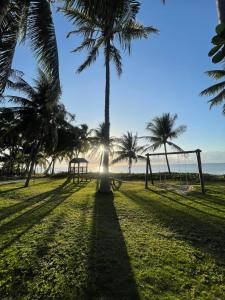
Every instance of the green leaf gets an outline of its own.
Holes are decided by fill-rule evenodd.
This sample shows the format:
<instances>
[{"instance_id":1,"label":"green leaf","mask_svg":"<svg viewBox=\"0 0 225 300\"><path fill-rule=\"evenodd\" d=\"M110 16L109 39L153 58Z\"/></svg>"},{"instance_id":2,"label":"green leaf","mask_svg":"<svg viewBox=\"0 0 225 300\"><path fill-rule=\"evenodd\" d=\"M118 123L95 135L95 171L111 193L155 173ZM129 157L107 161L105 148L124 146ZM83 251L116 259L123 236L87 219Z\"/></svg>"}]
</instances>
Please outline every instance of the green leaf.
<instances>
[{"instance_id":1,"label":"green leaf","mask_svg":"<svg viewBox=\"0 0 225 300\"><path fill-rule=\"evenodd\" d=\"M225 30L225 24L222 23L220 24L216 27L216 32L219 36L222 32L223 34Z\"/></svg>"},{"instance_id":2,"label":"green leaf","mask_svg":"<svg viewBox=\"0 0 225 300\"><path fill-rule=\"evenodd\" d=\"M220 50L221 46L222 45L218 45L214 47L209 51L208 56L211 56L209 57L213 56Z\"/></svg>"},{"instance_id":3,"label":"green leaf","mask_svg":"<svg viewBox=\"0 0 225 300\"><path fill-rule=\"evenodd\" d=\"M213 57L212 62L214 63L218 63L222 61L225 57L225 47L223 47L221 51L220 51Z\"/></svg>"},{"instance_id":4,"label":"green leaf","mask_svg":"<svg viewBox=\"0 0 225 300\"><path fill-rule=\"evenodd\" d=\"M220 37L220 36L217 35L212 38L212 43L215 45L221 45L225 43L225 39Z\"/></svg>"}]
</instances>

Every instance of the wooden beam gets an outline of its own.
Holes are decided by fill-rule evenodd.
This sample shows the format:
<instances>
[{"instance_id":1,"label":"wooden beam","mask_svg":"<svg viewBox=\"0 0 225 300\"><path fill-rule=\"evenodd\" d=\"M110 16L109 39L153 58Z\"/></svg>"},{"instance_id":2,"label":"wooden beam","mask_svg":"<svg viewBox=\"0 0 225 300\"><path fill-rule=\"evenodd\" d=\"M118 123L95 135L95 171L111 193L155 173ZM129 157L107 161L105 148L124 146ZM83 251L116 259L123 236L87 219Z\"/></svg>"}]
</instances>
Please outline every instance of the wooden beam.
<instances>
[{"instance_id":1,"label":"wooden beam","mask_svg":"<svg viewBox=\"0 0 225 300\"><path fill-rule=\"evenodd\" d=\"M172 155L181 154L185 155L183 154L188 154L200 152L202 151L199 149L195 149L197 150L187 151L171 152L167 152L167 155ZM165 156L165 152L161 153L155 153L149 154L151 153L146 154L146 156Z\"/></svg>"}]
</instances>

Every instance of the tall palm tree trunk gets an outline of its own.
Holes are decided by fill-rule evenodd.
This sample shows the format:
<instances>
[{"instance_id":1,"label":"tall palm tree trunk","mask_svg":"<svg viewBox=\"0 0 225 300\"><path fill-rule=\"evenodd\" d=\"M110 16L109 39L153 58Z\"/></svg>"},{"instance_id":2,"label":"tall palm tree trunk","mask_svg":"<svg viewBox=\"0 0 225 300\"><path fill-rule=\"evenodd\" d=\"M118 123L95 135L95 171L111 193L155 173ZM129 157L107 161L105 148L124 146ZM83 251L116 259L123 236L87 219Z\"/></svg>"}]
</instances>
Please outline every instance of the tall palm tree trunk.
<instances>
[{"instance_id":1,"label":"tall palm tree trunk","mask_svg":"<svg viewBox=\"0 0 225 300\"><path fill-rule=\"evenodd\" d=\"M105 51L106 55L105 56L106 78L105 93L105 145L105 149L103 157L103 173L101 177L100 186L100 187L99 191L105 193L109 193L111 190L109 178L109 150L110 130L110 124L109 111L110 91L110 41L108 40Z\"/></svg>"},{"instance_id":2,"label":"tall palm tree trunk","mask_svg":"<svg viewBox=\"0 0 225 300\"><path fill-rule=\"evenodd\" d=\"M220 23L224 23L225 25L225 0L217 0L217 6L219 21Z\"/></svg>"},{"instance_id":3,"label":"tall palm tree trunk","mask_svg":"<svg viewBox=\"0 0 225 300\"><path fill-rule=\"evenodd\" d=\"M38 143L33 152L32 154L31 152L31 159L30 166L26 181L24 187L28 187L29 185L30 180L33 172L36 160L37 155L41 144L41 138Z\"/></svg>"},{"instance_id":4,"label":"tall palm tree trunk","mask_svg":"<svg viewBox=\"0 0 225 300\"><path fill-rule=\"evenodd\" d=\"M131 174L132 160L133 159L129 157L128 167L129 171L129 176Z\"/></svg>"},{"instance_id":5,"label":"tall palm tree trunk","mask_svg":"<svg viewBox=\"0 0 225 300\"><path fill-rule=\"evenodd\" d=\"M171 172L168 158L167 151L166 143L164 143L164 147L166 160L169 174L171 174Z\"/></svg>"}]
</instances>

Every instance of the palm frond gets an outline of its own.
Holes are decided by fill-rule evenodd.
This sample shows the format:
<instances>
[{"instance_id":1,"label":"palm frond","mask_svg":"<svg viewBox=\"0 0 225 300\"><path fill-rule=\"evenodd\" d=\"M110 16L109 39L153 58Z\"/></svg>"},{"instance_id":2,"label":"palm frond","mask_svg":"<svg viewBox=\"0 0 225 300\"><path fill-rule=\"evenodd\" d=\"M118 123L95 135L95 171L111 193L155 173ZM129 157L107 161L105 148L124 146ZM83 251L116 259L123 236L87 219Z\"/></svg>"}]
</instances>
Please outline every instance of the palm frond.
<instances>
[{"instance_id":1,"label":"palm frond","mask_svg":"<svg viewBox=\"0 0 225 300\"><path fill-rule=\"evenodd\" d=\"M216 84L204 90L199 94L202 96L210 96L215 94L219 92L224 89L225 89L225 81L223 81L221 82Z\"/></svg>"},{"instance_id":2,"label":"palm frond","mask_svg":"<svg viewBox=\"0 0 225 300\"><path fill-rule=\"evenodd\" d=\"M50 4L48 0L30 0L30 6L29 10L27 34L31 41L31 46L36 55L36 56L44 71L46 73L53 77L54 81L55 87L59 89L59 71L58 54L56 37L55 32L54 25L51 12Z\"/></svg>"}]
</instances>

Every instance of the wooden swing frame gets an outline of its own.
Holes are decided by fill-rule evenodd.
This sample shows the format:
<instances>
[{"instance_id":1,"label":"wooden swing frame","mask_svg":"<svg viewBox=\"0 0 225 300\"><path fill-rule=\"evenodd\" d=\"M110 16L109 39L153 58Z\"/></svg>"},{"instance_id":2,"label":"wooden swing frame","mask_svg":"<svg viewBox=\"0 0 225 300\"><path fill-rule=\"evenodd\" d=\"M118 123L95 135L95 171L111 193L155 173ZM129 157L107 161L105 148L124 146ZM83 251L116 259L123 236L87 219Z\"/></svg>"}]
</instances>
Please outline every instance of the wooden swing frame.
<instances>
[{"instance_id":1,"label":"wooden swing frame","mask_svg":"<svg viewBox=\"0 0 225 300\"><path fill-rule=\"evenodd\" d=\"M205 189L205 185L204 180L202 169L201 154L202 151L200 149L196 149L198 150L188 151L172 152L168 152L167 155L177 155L184 154L182 155L188 154L195 153L196 155L198 165L198 169L199 177L201 188L202 194L204 194L206 193ZM148 189L149 174L150 174L151 180L152 185L154 185L153 173L152 170L150 157L155 156L164 156L167 154L163 153L155 153L149 154L150 153L146 154L146 165L145 184L145 189Z\"/></svg>"}]
</instances>

